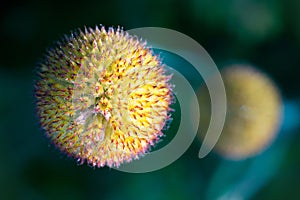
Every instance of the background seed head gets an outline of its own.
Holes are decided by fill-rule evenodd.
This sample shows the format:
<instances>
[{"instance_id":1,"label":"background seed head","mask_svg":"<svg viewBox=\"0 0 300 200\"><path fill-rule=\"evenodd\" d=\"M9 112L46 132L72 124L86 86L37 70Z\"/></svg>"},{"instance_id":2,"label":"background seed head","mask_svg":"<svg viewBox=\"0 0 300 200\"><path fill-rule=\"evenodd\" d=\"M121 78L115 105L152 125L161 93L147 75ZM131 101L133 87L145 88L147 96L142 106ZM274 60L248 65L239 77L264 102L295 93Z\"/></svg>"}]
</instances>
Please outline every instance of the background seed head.
<instances>
[{"instance_id":1,"label":"background seed head","mask_svg":"<svg viewBox=\"0 0 300 200\"><path fill-rule=\"evenodd\" d=\"M243 159L257 154L264 150L268 146L270 145L275 137L281 122L282 107L280 94L272 81L265 75L252 67L248 65L234 65L224 68L221 72L226 91L227 101L227 112L224 127L220 137L214 149L219 154L227 158L235 160ZM201 141L204 137L210 120L210 100L209 95L206 89L203 86L198 92L201 114L199 134Z\"/></svg>"},{"instance_id":2,"label":"background seed head","mask_svg":"<svg viewBox=\"0 0 300 200\"><path fill-rule=\"evenodd\" d=\"M165 75L164 67L159 58L147 47L146 43L120 29L97 27L93 29L85 29L85 31L76 31L56 44L55 48L49 50L39 66L38 73L38 79L35 84L35 91L37 110L41 125L50 139L59 149L75 158L81 163L86 162L93 166L101 167L106 165L110 167L119 165L124 162L128 162L146 153L152 145L156 143L163 134L161 131L170 117L169 106L172 101L172 90L169 82L170 76Z\"/></svg>"}]
</instances>

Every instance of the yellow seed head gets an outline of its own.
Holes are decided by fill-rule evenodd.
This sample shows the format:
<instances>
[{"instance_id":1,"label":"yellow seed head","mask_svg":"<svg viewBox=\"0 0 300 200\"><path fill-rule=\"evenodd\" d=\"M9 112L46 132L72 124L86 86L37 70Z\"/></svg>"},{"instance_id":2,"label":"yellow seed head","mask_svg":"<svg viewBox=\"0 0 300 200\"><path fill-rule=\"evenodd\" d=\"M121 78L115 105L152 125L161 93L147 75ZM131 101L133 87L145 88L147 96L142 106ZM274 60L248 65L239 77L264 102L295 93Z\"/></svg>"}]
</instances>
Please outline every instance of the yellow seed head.
<instances>
[{"instance_id":1,"label":"yellow seed head","mask_svg":"<svg viewBox=\"0 0 300 200\"><path fill-rule=\"evenodd\" d=\"M64 40L58 43L56 47L50 51L40 65L38 74L39 78L36 82L35 94L37 101L37 110L41 125L50 139L63 151L74 157L80 162L87 161L89 165L101 167L106 165L110 167L119 165L124 162L128 162L146 153L152 145L159 140L164 126L169 118L170 104L172 100L172 92L169 82L170 76L165 75L164 67L159 59L141 40L128 34L119 28L117 29L109 28L108 32L104 27L75 32Z\"/></svg>"},{"instance_id":2,"label":"yellow seed head","mask_svg":"<svg viewBox=\"0 0 300 200\"><path fill-rule=\"evenodd\" d=\"M234 65L228 67L221 71L221 74L225 85L227 100L227 112L224 127L220 137L214 149L224 157L235 160L243 159L257 154L264 150L274 139L279 127L281 119L281 98L277 89L273 83L268 77L257 70L249 66L239 65ZM200 132L199 133L200 138L204 137L205 130L208 126L210 118L209 95L204 88L201 88L198 93L201 112Z\"/></svg>"}]
</instances>

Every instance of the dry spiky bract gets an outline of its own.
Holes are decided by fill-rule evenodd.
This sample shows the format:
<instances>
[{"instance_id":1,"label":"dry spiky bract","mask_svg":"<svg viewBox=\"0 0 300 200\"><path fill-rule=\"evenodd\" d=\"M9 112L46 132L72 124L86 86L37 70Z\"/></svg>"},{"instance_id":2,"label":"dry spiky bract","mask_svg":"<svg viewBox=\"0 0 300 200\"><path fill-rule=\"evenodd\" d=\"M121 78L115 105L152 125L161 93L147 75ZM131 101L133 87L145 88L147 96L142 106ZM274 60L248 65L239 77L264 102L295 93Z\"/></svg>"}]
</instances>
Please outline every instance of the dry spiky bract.
<instances>
[{"instance_id":1,"label":"dry spiky bract","mask_svg":"<svg viewBox=\"0 0 300 200\"><path fill-rule=\"evenodd\" d=\"M169 82L170 76L165 75L164 67L158 57L143 43L138 38L131 36L122 30L110 28L106 31L104 27L71 33L71 36L58 43L54 49L49 51L40 65L38 74L39 78L36 82L35 94L37 101L37 110L41 125L50 139L60 149L75 158L82 163L86 160L89 165L101 167L106 165L110 167L119 165L124 162L128 162L145 154L151 145L155 144L162 135L162 130L169 118L170 104L172 100L172 92Z\"/></svg>"}]
</instances>

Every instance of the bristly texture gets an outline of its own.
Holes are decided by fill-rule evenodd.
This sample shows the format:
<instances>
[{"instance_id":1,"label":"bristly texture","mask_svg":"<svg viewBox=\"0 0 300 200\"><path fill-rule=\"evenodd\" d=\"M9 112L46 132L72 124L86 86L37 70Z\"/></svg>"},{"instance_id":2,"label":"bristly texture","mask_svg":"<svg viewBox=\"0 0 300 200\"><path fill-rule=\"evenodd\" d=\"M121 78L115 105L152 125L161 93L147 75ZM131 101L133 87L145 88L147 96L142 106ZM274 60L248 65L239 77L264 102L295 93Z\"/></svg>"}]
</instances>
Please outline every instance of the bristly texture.
<instances>
[{"instance_id":1,"label":"bristly texture","mask_svg":"<svg viewBox=\"0 0 300 200\"><path fill-rule=\"evenodd\" d=\"M156 143L163 134L162 130L169 119L170 104L172 100L172 89L169 83L170 76L165 75L164 67L158 57L147 47L145 43L120 29L109 28L106 32L104 27L75 32L57 44L55 48L49 51L39 67L38 73L39 77L35 85L35 91L37 110L41 125L52 142L60 149L76 159L81 163L86 162L93 166L101 167L106 165L110 167L118 166L124 162L128 162L146 153L152 145Z\"/></svg>"}]
</instances>

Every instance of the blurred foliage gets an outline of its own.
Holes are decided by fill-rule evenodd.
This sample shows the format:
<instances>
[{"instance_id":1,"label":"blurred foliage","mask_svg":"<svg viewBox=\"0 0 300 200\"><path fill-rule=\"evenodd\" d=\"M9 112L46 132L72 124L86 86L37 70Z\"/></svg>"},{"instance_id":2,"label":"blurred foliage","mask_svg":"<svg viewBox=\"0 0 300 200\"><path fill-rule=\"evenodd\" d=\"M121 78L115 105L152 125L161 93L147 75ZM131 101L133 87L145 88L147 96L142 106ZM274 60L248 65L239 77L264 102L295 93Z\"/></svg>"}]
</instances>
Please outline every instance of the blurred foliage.
<instances>
[{"instance_id":1,"label":"blurred foliage","mask_svg":"<svg viewBox=\"0 0 300 200\"><path fill-rule=\"evenodd\" d=\"M4 0L0 9L0 59L0 153L1 157L0 168L0 199L159 199L214 199L223 194L225 186L233 191L240 187L241 196L222 196L240 199L246 198L255 199L282 199L288 196L294 199L299 198L298 190L300 183L299 158L300 142L299 110L300 100L299 96L300 86L299 82L300 44L300 2L296 0L215 0L194 0L186 1L174 0L124 1L120 0L100 1L70 1L44 0L13 1ZM54 41L78 27L93 26L98 24L109 26L122 26L127 29L150 26L164 27L179 31L193 38L207 50L218 66L233 62L245 61L255 65L271 77L279 87L288 108L285 113L284 125L276 142L263 154L248 160L238 162L226 161L213 153L202 159L197 158L200 142L196 140L181 158L166 168L146 174L129 174L107 168L95 169L85 165L77 166L75 161L59 153L43 135L34 112L33 83L35 67L47 47L52 46ZM191 82L195 81L189 72L187 65L183 65L187 77ZM174 117L176 122L180 114L176 113Z\"/></svg>"}]
</instances>

